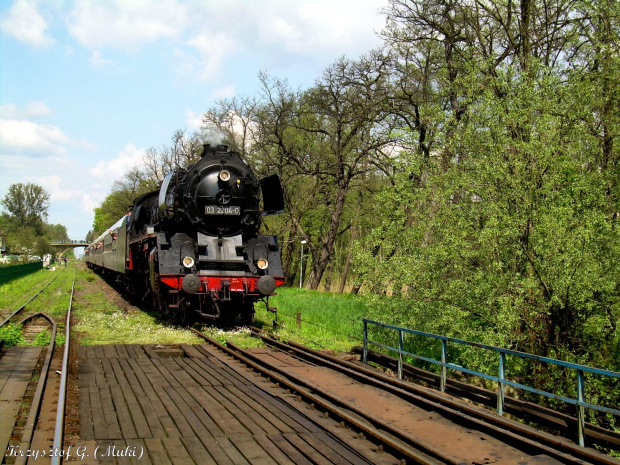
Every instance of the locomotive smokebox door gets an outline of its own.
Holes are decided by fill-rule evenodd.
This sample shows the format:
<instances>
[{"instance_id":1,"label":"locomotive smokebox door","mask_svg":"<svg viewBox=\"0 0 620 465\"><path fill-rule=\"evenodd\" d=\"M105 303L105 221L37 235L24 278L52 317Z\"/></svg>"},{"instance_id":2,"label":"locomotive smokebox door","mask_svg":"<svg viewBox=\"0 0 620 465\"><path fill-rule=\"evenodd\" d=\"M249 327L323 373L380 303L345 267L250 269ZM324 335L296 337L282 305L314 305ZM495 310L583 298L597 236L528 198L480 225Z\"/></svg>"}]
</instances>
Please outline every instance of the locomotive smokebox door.
<instances>
[{"instance_id":1,"label":"locomotive smokebox door","mask_svg":"<svg viewBox=\"0 0 620 465\"><path fill-rule=\"evenodd\" d=\"M279 213L284 210L284 199L282 186L278 175L274 174L260 180L260 184L262 192L264 210L261 215L269 215Z\"/></svg>"}]
</instances>

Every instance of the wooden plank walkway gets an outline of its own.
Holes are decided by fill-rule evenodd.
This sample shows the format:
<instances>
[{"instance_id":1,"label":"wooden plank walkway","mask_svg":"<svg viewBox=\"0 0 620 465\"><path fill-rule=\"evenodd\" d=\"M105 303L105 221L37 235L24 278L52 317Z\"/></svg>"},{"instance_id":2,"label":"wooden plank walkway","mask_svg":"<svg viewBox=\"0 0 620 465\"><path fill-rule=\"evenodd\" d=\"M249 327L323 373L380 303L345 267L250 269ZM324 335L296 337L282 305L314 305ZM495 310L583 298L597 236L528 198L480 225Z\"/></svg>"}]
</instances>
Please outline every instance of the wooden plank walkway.
<instances>
[{"instance_id":1,"label":"wooden plank walkway","mask_svg":"<svg viewBox=\"0 0 620 465\"><path fill-rule=\"evenodd\" d=\"M0 361L0 449L2 456L7 449L17 415L21 406L26 390L42 349L40 346L14 346L9 348Z\"/></svg>"},{"instance_id":2,"label":"wooden plank walkway","mask_svg":"<svg viewBox=\"0 0 620 465\"><path fill-rule=\"evenodd\" d=\"M338 434L326 434L322 427L288 402L292 396L250 371L232 362L206 345L181 345L186 356L182 358L161 358L153 346L121 345L80 347L78 353L79 412L82 444L99 447L99 460L104 463L177 464L283 464L340 463L345 464L388 463L378 457L367 457L356 451L356 445L337 438ZM102 457L102 450L125 452L129 456Z\"/></svg>"}]
</instances>

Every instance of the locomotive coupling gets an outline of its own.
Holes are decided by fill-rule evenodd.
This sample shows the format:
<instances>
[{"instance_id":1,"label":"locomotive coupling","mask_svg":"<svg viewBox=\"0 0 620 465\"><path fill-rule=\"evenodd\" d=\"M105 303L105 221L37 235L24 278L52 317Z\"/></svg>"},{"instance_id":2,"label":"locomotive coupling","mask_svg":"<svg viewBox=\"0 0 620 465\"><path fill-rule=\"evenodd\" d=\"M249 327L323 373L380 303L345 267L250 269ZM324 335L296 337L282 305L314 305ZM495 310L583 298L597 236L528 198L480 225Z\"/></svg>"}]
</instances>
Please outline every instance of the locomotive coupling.
<instances>
[{"instance_id":1,"label":"locomotive coupling","mask_svg":"<svg viewBox=\"0 0 620 465\"><path fill-rule=\"evenodd\" d=\"M267 296L272 294L276 288L276 282L273 277L268 275L263 275L258 281L257 286L260 293Z\"/></svg>"},{"instance_id":2,"label":"locomotive coupling","mask_svg":"<svg viewBox=\"0 0 620 465\"><path fill-rule=\"evenodd\" d=\"M190 274L185 276L182 280L182 288L186 293L191 294L195 294L200 289L202 284L200 278L195 275Z\"/></svg>"}]
</instances>

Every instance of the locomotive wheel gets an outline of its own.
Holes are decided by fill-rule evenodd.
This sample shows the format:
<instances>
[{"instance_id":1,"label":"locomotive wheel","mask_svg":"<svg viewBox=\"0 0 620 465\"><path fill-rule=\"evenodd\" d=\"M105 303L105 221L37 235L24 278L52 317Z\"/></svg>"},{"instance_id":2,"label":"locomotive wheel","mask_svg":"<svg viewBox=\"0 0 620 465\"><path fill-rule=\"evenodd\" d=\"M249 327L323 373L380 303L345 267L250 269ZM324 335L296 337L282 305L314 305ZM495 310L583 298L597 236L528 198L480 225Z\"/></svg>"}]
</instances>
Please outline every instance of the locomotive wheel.
<instances>
[{"instance_id":1,"label":"locomotive wheel","mask_svg":"<svg viewBox=\"0 0 620 465\"><path fill-rule=\"evenodd\" d=\"M252 312L245 312L240 315L240 324L243 326L248 326L254 324L255 320L255 314L252 310Z\"/></svg>"},{"instance_id":2,"label":"locomotive wheel","mask_svg":"<svg viewBox=\"0 0 620 465\"><path fill-rule=\"evenodd\" d=\"M176 319L180 325L186 326L191 324L194 320L194 313L191 306L189 302L185 301L181 301L178 308L176 310Z\"/></svg>"}]
</instances>

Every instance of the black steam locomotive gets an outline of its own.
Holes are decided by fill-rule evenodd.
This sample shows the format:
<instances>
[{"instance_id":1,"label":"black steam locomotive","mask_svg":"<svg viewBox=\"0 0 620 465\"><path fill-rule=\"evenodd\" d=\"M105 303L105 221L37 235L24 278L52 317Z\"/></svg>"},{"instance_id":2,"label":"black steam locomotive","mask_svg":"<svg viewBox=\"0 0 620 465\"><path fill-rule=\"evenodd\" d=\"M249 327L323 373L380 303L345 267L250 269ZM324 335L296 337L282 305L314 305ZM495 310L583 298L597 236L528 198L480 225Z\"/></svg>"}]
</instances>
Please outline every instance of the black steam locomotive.
<instances>
[{"instance_id":1,"label":"black steam locomotive","mask_svg":"<svg viewBox=\"0 0 620 465\"><path fill-rule=\"evenodd\" d=\"M284 281L280 253L276 237L258 234L262 216L282 212L284 203L281 184L277 174L258 180L237 152L228 151L227 147L204 145L202 159L186 169L179 169L166 175L159 189L136 198L130 211L85 250L86 261L91 268L112 273L125 284L128 292L148 302L165 314L176 317L181 323L187 323L198 317L229 322L240 316L241 323L253 322L255 302L272 294Z\"/></svg>"}]
</instances>

